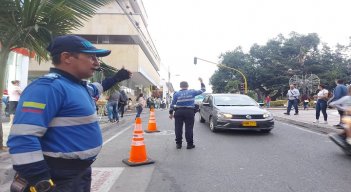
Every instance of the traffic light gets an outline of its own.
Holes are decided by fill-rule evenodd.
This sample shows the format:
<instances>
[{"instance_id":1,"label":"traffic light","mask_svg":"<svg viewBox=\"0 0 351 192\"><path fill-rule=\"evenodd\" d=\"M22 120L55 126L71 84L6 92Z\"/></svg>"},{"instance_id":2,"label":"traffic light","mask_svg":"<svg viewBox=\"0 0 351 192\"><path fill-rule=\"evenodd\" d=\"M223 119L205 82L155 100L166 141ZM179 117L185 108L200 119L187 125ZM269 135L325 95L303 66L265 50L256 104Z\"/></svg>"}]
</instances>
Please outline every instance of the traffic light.
<instances>
[{"instance_id":1,"label":"traffic light","mask_svg":"<svg viewBox=\"0 0 351 192\"><path fill-rule=\"evenodd\" d=\"M197 62L197 57L194 57L194 63L196 66Z\"/></svg>"}]
</instances>

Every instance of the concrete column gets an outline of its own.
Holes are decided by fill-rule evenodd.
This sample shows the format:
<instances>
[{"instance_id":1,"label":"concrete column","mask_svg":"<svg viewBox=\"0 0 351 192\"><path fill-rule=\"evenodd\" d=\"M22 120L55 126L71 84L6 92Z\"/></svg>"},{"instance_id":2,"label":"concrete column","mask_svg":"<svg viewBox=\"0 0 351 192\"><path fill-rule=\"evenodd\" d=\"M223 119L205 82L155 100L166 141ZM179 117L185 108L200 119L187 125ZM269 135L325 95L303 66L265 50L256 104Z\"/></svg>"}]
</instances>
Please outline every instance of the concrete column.
<instances>
[{"instance_id":1,"label":"concrete column","mask_svg":"<svg viewBox=\"0 0 351 192\"><path fill-rule=\"evenodd\" d=\"M17 67L20 69L16 71L19 71L18 75L20 75L16 78L18 78L19 81L20 79L20 86L23 91L26 86L27 86L28 82L28 78L29 62L29 57L27 56L22 55L22 59L20 65Z\"/></svg>"}]
</instances>

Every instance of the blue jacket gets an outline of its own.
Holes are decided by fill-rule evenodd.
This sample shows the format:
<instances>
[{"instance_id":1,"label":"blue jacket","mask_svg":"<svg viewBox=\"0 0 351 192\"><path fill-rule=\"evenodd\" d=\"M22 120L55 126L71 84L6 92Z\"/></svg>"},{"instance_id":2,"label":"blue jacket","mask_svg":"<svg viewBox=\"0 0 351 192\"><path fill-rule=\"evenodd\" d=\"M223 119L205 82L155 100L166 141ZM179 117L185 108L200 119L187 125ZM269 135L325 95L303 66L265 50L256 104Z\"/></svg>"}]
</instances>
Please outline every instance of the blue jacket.
<instances>
[{"instance_id":1,"label":"blue jacket","mask_svg":"<svg viewBox=\"0 0 351 192\"><path fill-rule=\"evenodd\" d=\"M337 85L334 90L333 95L333 97L331 101L335 101L347 95L347 87L345 85L341 84L337 84Z\"/></svg>"},{"instance_id":2,"label":"blue jacket","mask_svg":"<svg viewBox=\"0 0 351 192\"><path fill-rule=\"evenodd\" d=\"M172 102L170 108L170 113L173 113L174 109L178 107L182 107L193 108L195 109L195 96L199 95L206 91L205 86L202 82L201 85L201 90L195 90L191 89L191 90L184 89L174 93Z\"/></svg>"},{"instance_id":3,"label":"blue jacket","mask_svg":"<svg viewBox=\"0 0 351 192\"><path fill-rule=\"evenodd\" d=\"M23 177L28 179L34 176L45 178L49 177L49 169L42 155L57 158L72 159L91 160L95 158L99 152L102 146L102 134L97 119L95 103L91 97L97 97L103 90L103 86L98 83L87 84L85 81L81 81L66 72L56 69L51 69L51 73L36 80L29 85L27 87L21 95L16 112L16 114L7 144L9 147L14 169Z\"/></svg>"}]
</instances>

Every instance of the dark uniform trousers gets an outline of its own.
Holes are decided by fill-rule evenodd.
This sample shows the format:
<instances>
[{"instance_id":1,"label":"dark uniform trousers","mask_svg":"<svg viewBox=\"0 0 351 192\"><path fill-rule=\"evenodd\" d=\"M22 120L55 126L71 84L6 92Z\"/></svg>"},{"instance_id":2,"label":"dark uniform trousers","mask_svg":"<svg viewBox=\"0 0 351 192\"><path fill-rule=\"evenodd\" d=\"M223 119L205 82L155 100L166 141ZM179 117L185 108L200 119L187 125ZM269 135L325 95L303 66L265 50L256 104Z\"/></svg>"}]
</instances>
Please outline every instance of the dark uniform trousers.
<instances>
[{"instance_id":1,"label":"dark uniform trousers","mask_svg":"<svg viewBox=\"0 0 351 192\"><path fill-rule=\"evenodd\" d=\"M51 169L50 172L52 178L56 186L54 192L90 192L91 184L91 167L90 167L83 170L69 170Z\"/></svg>"},{"instance_id":2,"label":"dark uniform trousers","mask_svg":"<svg viewBox=\"0 0 351 192\"><path fill-rule=\"evenodd\" d=\"M174 119L175 117L175 132L176 138L175 140L177 144L181 144L182 142L183 124L185 124L185 137L188 145L192 145L193 143L193 136L194 116L195 116L194 109L192 108L179 108L175 110Z\"/></svg>"},{"instance_id":3,"label":"dark uniform trousers","mask_svg":"<svg viewBox=\"0 0 351 192\"><path fill-rule=\"evenodd\" d=\"M92 172L91 165L93 162L93 160L87 160L67 159L55 158L44 156L47 163L50 168L50 174L52 179L56 186L54 192L90 192L91 184L91 176Z\"/></svg>"}]
</instances>

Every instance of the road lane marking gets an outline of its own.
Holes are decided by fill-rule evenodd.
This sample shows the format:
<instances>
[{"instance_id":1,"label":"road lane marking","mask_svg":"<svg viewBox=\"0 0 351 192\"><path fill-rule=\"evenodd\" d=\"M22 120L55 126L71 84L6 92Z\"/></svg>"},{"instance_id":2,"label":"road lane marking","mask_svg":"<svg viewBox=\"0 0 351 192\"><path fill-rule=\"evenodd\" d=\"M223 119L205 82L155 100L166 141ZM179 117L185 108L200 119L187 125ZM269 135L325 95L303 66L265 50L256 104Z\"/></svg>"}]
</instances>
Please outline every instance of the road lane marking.
<instances>
[{"instance_id":1,"label":"road lane marking","mask_svg":"<svg viewBox=\"0 0 351 192\"><path fill-rule=\"evenodd\" d=\"M300 127L296 125L289 124L284 122L279 122L281 123L295 128L303 131L315 134L322 136L326 137L325 136L327 135L320 133L316 132L303 128Z\"/></svg>"},{"instance_id":2,"label":"road lane marking","mask_svg":"<svg viewBox=\"0 0 351 192\"><path fill-rule=\"evenodd\" d=\"M164 130L166 131L162 131L154 133L144 133L147 135L173 135L176 133L172 130Z\"/></svg>"},{"instance_id":3,"label":"road lane marking","mask_svg":"<svg viewBox=\"0 0 351 192\"><path fill-rule=\"evenodd\" d=\"M114 139L122 134L133 126L135 125L132 125L124 129L117 133L113 136L107 140L103 142L103 147L105 145Z\"/></svg>"},{"instance_id":4,"label":"road lane marking","mask_svg":"<svg viewBox=\"0 0 351 192\"><path fill-rule=\"evenodd\" d=\"M124 169L123 167L93 167L92 169L92 173L91 192L108 192L114 184L121 174Z\"/></svg>"}]
</instances>

